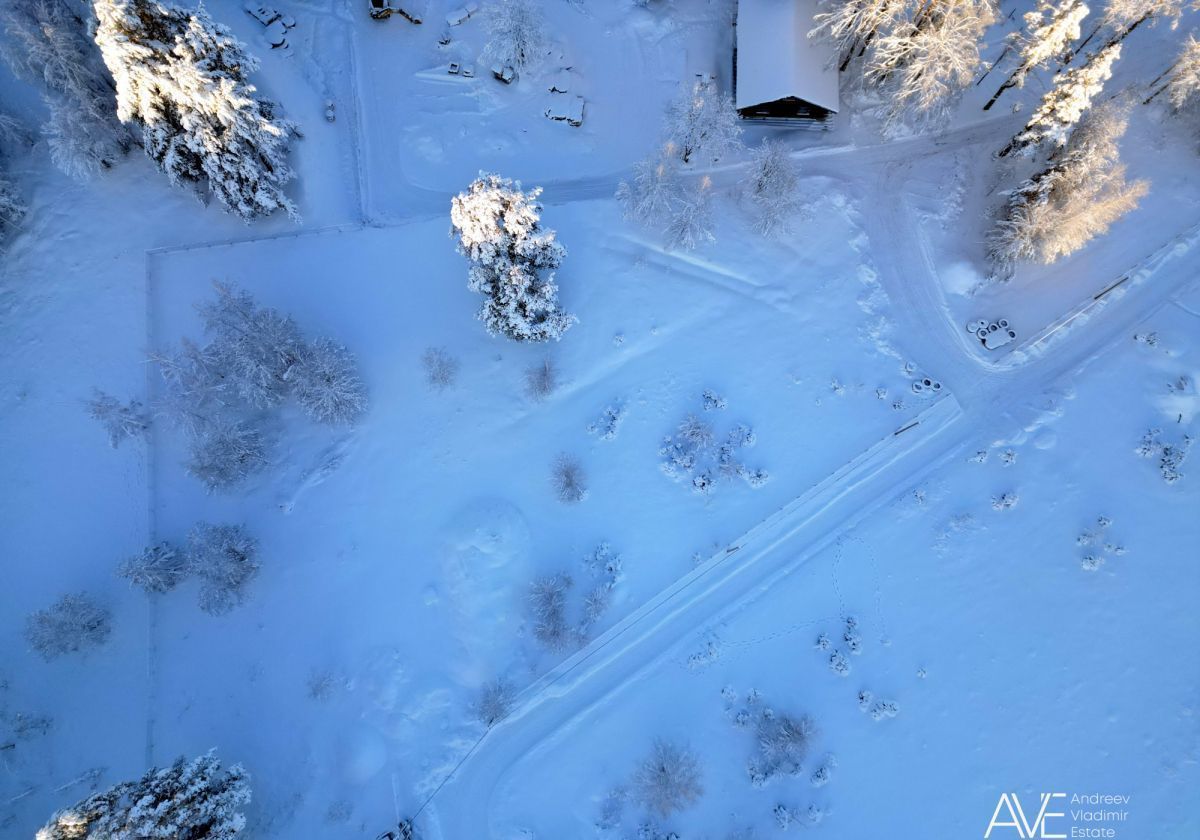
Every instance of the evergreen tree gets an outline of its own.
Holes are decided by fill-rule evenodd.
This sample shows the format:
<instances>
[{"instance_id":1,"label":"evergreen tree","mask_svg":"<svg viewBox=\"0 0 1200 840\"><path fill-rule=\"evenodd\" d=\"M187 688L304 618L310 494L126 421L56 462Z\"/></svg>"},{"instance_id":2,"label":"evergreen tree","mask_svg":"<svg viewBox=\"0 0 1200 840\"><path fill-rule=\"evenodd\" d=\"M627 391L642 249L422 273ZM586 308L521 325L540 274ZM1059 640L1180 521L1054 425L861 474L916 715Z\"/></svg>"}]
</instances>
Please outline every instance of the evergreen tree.
<instances>
[{"instance_id":1,"label":"evergreen tree","mask_svg":"<svg viewBox=\"0 0 1200 840\"><path fill-rule=\"evenodd\" d=\"M258 64L226 27L213 21L202 5L193 11L154 0L94 0L97 19L96 41L116 84L117 114L122 121L140 124L144 149L173 184L213 195L227 210L247 221L282 210L296 218L295 206L282 189L295 176L287 161L289 140L299 132L293 123L278 116L275 103L254 96L257 90L244 79Z\"/></svg>"},{"instance_id":2,"label":"evergreen tree","mask_svg":"<svg viewBox=\"0 0 1200 840\"><path fill-rule=\"evenodd\" d=\"M560 338L577 319L560 309L553 272L560 264L566 253L552 230L542 230L540 216L542 208L537 202L541 189L522 192L520 184L493 174L482 174L466 190L452 199L451 220L459 251L471 261L468 288L484 295L485 299L478 316L491 334L505 336L517 341L543 341Z\"/></svg>"},{"instance_id":3,"label":"evergreen tree","mask_svg":"<svg viewBox=\"0 0 1200 840\"><path fill-rule=\"evenodd\" d=\"M238 810L250 802L249 776L239 764L224 770L211 751L190 761L181 758L168 768L150 770L138 781L121 783L106 791L91 795L67 809L57 812L37 833L36 840L234 840L245 828L245 816Z\"/></svg>"}]
</instances>

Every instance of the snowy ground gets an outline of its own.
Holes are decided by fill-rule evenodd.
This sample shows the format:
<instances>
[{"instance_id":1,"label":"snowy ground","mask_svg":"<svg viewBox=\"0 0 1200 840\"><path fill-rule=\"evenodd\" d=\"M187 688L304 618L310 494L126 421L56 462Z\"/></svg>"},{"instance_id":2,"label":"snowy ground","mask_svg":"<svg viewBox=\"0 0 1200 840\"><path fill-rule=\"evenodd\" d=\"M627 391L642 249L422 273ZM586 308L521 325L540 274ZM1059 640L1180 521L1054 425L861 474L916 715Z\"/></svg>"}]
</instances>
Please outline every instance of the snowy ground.
<instances>
[{"instance_id":1,"label":"snowy ground","mask_svg":"<svg viewBox=\"0 0 1200 840\"><path fill-rule=\"evenodd\" d=\"M703 756L706 798L670 824L688 838L752 827L773 837L774 805L828 810L819 830L836 837L981 834L1000 791L1130 794L1128 837L1190 837L1200 829L1187 798L1196 787L1197 517L1195 476L1169 486L1134 450L1148 427L1195 437L1200 354L1196 284L1197 166L1193 143L1149 108L1138 112L1125 145L1131 175L1154 181L1144 206L1074 258L982 288L978 219L990 199L990 155L1023 119L998 109L985 118L972 97L945 135L884 141L850 117L825 134L775 132L794 148L809 212L786 241L766 242L749 231L737 201L738 161L717 168L718 242L692 254L664 252L655 236L623 221L611 195L629 167L657 142L661 106L694 71L728 72L725 4L680 0L677 19L593 0L546 3L559 46L544 72L503 88L479 65L473 81L445 74L449 61L472 61L483 39L480 19L453 28L449 47L436 44L452 2L429 0L427 25L369 21L359 2L295 0L292 55L267 54L255 82L306 129L296 150L302 226L277 219L248 228L174 190L141 158L81 187L52 170L43 144L17 163L34 211L0 265L0 323L7 353L0 384L4 478L0 547L11 568L0 601L0 748L0 834L27 838L53 809L177 755L214 747L253 773L252 837L373 836L438 792L423 816L433 837L591 837L604 795L623 782L656 734L690 743ZM146 445L110 450L82 406L93 386L151 403L160 388L147 356L199 331L193 307L217 280L234 283L357 353L373 406L354 430L334 432L286 412L274 429L270 469L235 494L209 495L183 471L180 436L161 422ZM558 276L564 306L581 318L560 344L534 349L486 337L448 232L448 198L483 168L545 186L546 217L570 252ZM244 523L261 542L264 566L247 605L220 619L200 613L188 588L151 603L112 574L118 561L201 520ZM530 636L524 595L534 576L565 571L586 584L581 558L606 540L624 560L613 603L582 652L545 653ZM662 474L658 447L690 411L722 434L742 422L757 434L742 460L771 474L762 488L725 482L706 500ZM810 714L820 730L802 775L752 789L745 774L752 734L730 722L752 688L775 710ZM111 643L88 658L41 663L21 638L26 613L78 589L96 594L115 614ZM485 737L467 709L481 683L501 675L524 689L516 714ZM543 119L547 80L563 66L588 105L582 129ZM865 648L842 679L813 643L822 631L839 643L847 614L858 618ZM962 328L974 317L1008 317L1020 334L1014 350L989 355ZM564 506L548 484L558 454L577 456L588 476L588 498ZM460 363L456 384L438 393L425 383L421 355L441 347ZM543 401L526 394L526 371L552 359L561 385ZM252 45L258 25L228 0L207 5ZM34 124L36 97L0 70L0 93ZM898 715L876 722L858 708L861 689L897 704ZM945 384L940 403L915 397L910 383L926 373ZM624 412L612 439L587 431L609 406ZM827 754L838 760L830 785L814 789L808 778ZM1101 515L1113 520L1095 547L1075 544ZM1143 80L1160 71L1152 56L1119 72ZM1162 26L1131 37L1162 45ZM704 412L706 388L728 403ZM1039 89L1005 94L1028 104Z\"/></svg>"}]
</instances>

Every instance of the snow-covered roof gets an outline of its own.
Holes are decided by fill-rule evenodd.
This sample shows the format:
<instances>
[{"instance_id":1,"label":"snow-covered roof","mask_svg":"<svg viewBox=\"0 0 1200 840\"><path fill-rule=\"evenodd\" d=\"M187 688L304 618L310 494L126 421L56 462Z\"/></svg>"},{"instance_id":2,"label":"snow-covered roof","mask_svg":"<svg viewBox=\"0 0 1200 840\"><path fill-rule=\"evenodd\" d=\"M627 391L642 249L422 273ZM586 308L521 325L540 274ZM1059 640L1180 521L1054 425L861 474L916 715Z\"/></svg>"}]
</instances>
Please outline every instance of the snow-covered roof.
<instances>
[{"instance_id":1,"label":"snow-covered roof","mask_svg":"<svg viewBox=\"0 0 1200 840\"><path fill-rule=\"evenodd\" d=\"M827 42L808 39L807 34L815 25L816 0L739 0L737 18L736 105L738 109L794 97L835 112L839 110L838 74L834 50Z\"/></svg>"}]
</instances>

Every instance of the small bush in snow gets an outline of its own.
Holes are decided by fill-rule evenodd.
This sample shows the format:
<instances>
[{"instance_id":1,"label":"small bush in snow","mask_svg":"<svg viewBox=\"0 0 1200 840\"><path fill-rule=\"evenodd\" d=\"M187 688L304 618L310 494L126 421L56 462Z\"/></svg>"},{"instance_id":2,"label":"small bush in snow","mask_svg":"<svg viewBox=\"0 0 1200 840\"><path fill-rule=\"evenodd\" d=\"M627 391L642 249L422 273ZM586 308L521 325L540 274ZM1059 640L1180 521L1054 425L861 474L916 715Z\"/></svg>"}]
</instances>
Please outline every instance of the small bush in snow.
<instances>
[{"instance_id":1,"label":"small bush in snow","mask_svg":"<svg viewBox=\"0 0 1200 840\"><path fill-rule=\"evenodd\" d=\"M320 338L308 345L302 354L299 362L291 372L290 384L298 403L314 420L331 425L346 425L354 422L365 412L367 405L366 389L358 375L354 357L344 346L330 339Z\"/></svg>"},{"instance_id":2,"label":"small bush in snow","mask_svg":"<svg viewBox=\"0 0 1200 840\"><path fill-rule=\"evenodd\" d=\"M525 375L525 389L528 396L533 399L539 401L546 399L557 389L559 377L557 367L551 358L546 358L527 369Z\"/></svg>"},{"instance_id":3,"label":"small bush in snow","mask_svg":"<svg viewBox=\"0 0 1200 840\"><path fill-rule=\"evenodd\" d=\"M481 689L473 708L476 718L489 727L501 721L508 715L512 708L516 694L514 687L507 680L498 679L485 684Z\"/></svg>"},{"instance_id":4,"label":"small bush in snow","mask_svg":"<svg viewBox=\"0 0 1200 840\"><path fill-rule=\"evenodd\" d=\"M4 172L0 171L0 247L15 233L27 212L26 203L13 184L2 176Z\"/></svg>"},{"instance_id":5,"label":"small bush in snow","mask_svg":"<svg viewBox=\"0 0 1200 840\"><path fill-rule=\"evenodd\" d=\"M587 432L598 437L603 440L613 440L617 435L621 422L623 421L626 410L624 404L616 403L605 408L599 418L587 426Z\"/></svg>"},{"instance_id":6,"label":"small bush in snow","mask_svg":"<svg viewBox=\"0 0 1200 840\"><path fill-rule=\"evenodd\" d=\"M147 548L140 554L125 561L118 567L117 574L150 594L163 594L175 588L188 575L188 564L185 556L173 546L165 542Z\"/></svg>"},{"instance_id":7,"label":"small bush in snow","mask_svg":"<svg viewBox=\"0 0 1200 840\"><path fill-rule=\"evenodd\" d=\"M557 457L552 466L551 483L557 497L563 503L572 504L580 502L587 497L586 475L580 462L572 456L563 453Z\"/></svg>"},{"instance_id":8,"label":"small bush in snow","mask_svg":"<svg viewBox=\"0 0 1200 840\"><path fill-rule=\"evenodd\" d=\"M536 579L531 585L529 595L530 607L534 623L533 630L535 638L552 650L563 650L575 644L577 638L567 619L566 612L566 596L573 583L570 577L564 574L557 574Z\"/></svg>"},{"instance_id":9,"label":"small bush in snow","mask_svg":"<svg viewBox=\"0 0 1200 840\"><path fill-rule=\"evenodd\" d=\"M555 232L541 229L541 206L536 202L541 189L523 192L519 184L492 174L482 174L466 190L452 199L451 220L459 251L471 261L468 288L484 295L485 300L478 316L492 335L503 335L517 341L543 341L560 338L577 319L560 309L553 272L565 257L565 249L556 241Z\"/></svg>"},{"instance_id":10,"label":"small bush in snow","mask_svg":"<svg viewBox=\"0 0 1200 840\"><path fill-rule=\"evenodd\" d=\"M189 571L200 579L202 583L199 599L201 609L213 615L226 614L246 600L246 587L258 574L260 566L257 556L257 541L248 535L241 526L221 525L198 523L189 534L187 559Z\"/></svg>"},{"instance_id":11,"label":"small bush in snow","mask_svg":"<svg viewBox=\"0 0 1200 840\"><path fill-rule=\"evenodd\" d=\"M124 439L138 437L145 434L149 427L149 416L143 409L141 403L132 399L126 404L122 404L114 397L97 389L88 404L89 415L103 425L107 433L110 445L115 450Z\"/></svg>"},{"instance_id":12,"label":"small bush in snow","mask_svg":"<svg viewBox=\"0 0 1200 840\"><path fill-rule=\"evenodd\" d=\"M679 425L674 435L665 439L659 451L663 471L675 481L688 481L695 492L704 495L712 494L721 479L739 477L755 488L761 487L770 478L764 470L747 468L737 457L741 449L753 446L756 442L756 436L750 428L743 425L734 426L719 445L712 425L689 414ZM705 393L705 409L724 407L724 399L710 392Z\"/></svg>"},{"instance_id":13,"label":"small bush in snow","mask_svg":"<svg viewBox=\"0 0 1200 840\"><path fill-rule=\"evenodd\" d=\"M666 244L669 249L693 250L703 244L715 241L713 230L712 181L707 175L701 178L693 189L682 191L680 200L676 205L667 223L666 230Z\"/></svg>"},{"instance_id":14,"label":"small bush in snow","mask_svg":"<svg viewBox=\"0 0 1200 840\"><path fill-rule=\"evenodd\" d=\"M426 383L434 390L440 392L447 390L454 385L458 374L460 365L458 359L452 356L443 348L428 348L422 356L422 364L425 371Z\"/></svg>"},{"instance_id":15,"label":"small bush in snow","mask_svg":"<svg viewBox=\"0 0 1200 840\"><path fill-rule=\"evenodd\" d=\"M1164 481L1172 485L1184 476L1180 469L1194 441L1189 435L1183 435L1179 443L1163 442L1163 430L1155 428L1147 431L1136 450L1138 455L1145 458L1157 458L1160 472Z\"/></svg>"},{"instance_id":16,"label":"small bush in snow","mask_svg":"<svg viewBox=\"0 0 1200 840\"><path fill-rule=\"evenodd\" d=\"M814 732L813 722L807 717L794 718L764 707L759 716L756 727L757 751L748 768L752 782L756 785L761 785L778 774L795 775L802 769L802 762L806 758Z\"/></svg>"},{"instance_id":17,"label":"small bush in snow","mask_svg":"<svg viewBox=\"0 0 1200 840\"><path fill-rule=\"evenodd\" d=\"M838 764L835 756L831 754L826 756L822 763L813 773L810 778L810 783L815 787L822 787L829 783Z\"/></svg>"},{"instance_id":18,"label":"small bush in snow","mask_svg":"<svg viewBox=\"0 0 1200 840\"><path fill-rule=\"evenodd\" d=\"M650 812L666 817L687 807L699 799L703 792L700 765L695 755L688 749L662 739L654 740L650 753L637 768L632 779L633 797Z\"/></svg>"},{"instance_id":19,"label":"small bush in snow","mask_svg":"<svg viewBox=\"0 0 1200 840\"><path fill-rule=\"evenodd\" d=\"M67 809L57 812L37 833L36 840L126 840L159 838L174 840L232 840L241 834L245 826L245 816L238 810L251 800L248 775L239 764L224 770L212 751L188 762L181 758L168 768L149 770L139 781L121 783L105 791L91 795Z\"/></svg>"},{"instance_id":20,"label":"small bush in snow","mask_svg":"<svg viewBox=\"0 0 1200 840\"><path fill-rule=\"evenodd\" d=\"M237 485L266 466L265 442L260 432L251 426L239 422L231 423L217 421L198 432L192 441L187 469L190 474L205 484L209 492L228 489Z\"/></svg>"},{"instance_id":21,"label":"small bush in snow","mask_svg":"<svg viewBox=\"0 0 1200 840\"><path fill-rule=\"evenodd\" d=\"M110 612L85 594L66 594L50 607L32 613L26 620L25 636L31 647L44 659L48 661L69 653L84 652L104 645L111 631Z\"/></svg>"}]
</instances>

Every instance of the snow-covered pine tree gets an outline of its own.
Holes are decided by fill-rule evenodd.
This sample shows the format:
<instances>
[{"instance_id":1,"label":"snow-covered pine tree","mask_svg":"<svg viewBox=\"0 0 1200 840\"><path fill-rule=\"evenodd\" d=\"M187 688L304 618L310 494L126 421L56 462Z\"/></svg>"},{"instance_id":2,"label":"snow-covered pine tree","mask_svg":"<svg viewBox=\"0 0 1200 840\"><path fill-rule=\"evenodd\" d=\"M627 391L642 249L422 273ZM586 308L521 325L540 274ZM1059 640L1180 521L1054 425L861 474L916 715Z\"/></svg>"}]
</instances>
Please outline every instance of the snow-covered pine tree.
<instances>
[{"instance_id":1,"label":"snow-covered pine tree","mask_svg":"<svg viewBox=\"0 0 1200 840\"><path fill-rule=\"evenodd\" d=\"M1189 34L1179 55L1175 62L1150 85L1162 83L1143 103L1148 103L1164 92L1168 92L1171 106L1174 111L1180 111L1190 103L1200 101L1200 42L1194 34Z\"/></svg>"},{"instance_id":2,"label":"snow-covered pine tree","mask_svg":"<svg viewBox=\"0 0 1200 840\"><path fill-rule=\"evenodd\" d=\"M684 165L699 156L707 162L713 162L740 145L741 126L731 97L720 92L714 82L701 78L669 104L666 113L666 137Z\"/></svg>"},{"instance_id":3,"label":"snow-covered pine tree","mask_svg":"<svg viewBox=\"0 0 1200 840\"><path fill-rule=\"evenodd\" d=\"M671 214L682 199L682 187L679 180L677 163L672 145L668 144L663 153L658 159L650 158L635 163L632 181L621 181L615 196L622 206L625 217L648 227L659 227L665 225Z\"/></svg>"},{"instance_id":4,"label":"snow-covered pine tree","mask_svg":"<svg viewBox=\"0 0 1200 840\"><path fill-rule=\"evenodd\" d=\"M250 801L249 776L239 764L223 769L211 751L190 761L181 758L168 768L150 770L138 781L121 783L105 791L91 795L67 809L58 812L36 833L36 840L234 840L245 828L245 817L239 810Z\"/></svg>"},{"instance_id":5,"label":"snow-covered pine tree","mask_svg":"<svg viewBox=\"0 0 1200 840\"><path fill-rule=\"evenodd\" d=\"M1089 7L1081 0L1060 0L1056 6L1052 0L1038 0L1037 9L1024 15L1024 30L1013 34L1013 40L1018 50L1019 64L983 108L988 111L1005 91L1013 87L1023 87L1026 78L1031 71L1055 60L1064 61L1069 57L1072 43L1079 38L1082 20L1089 14Z\"/></svg>"},{"instance_id":6,"label":"snow-covered pine tree","mask_svg":"<svg viewBox=\"0 0 1200 840\"><path fill-rule=\"evenodd\" d=\"M979 46L984 31L996 21L996 10L993 0L940 0L926 5L911 21L898 25L890 32L878 38L867 67L868 80L885 87L890 97L887 122L891 128L908 123L928 124L941 122L963 91L969 87L981 62Z\"/></svg>"},{"instance_id":7,"label":"snow-covered pine tree","mask_svg":"<svg viewBox=\"0 0 1200 840\"><path fill-rule=\"evenodd\" d=\"M1073 128L1089 108L1094 97L1100 93L1105 83L1111 76L1113 63L1120 57L1121 45L1116 43L1105 47L1092 55L1084 65L1061 72L1056 76L1054 85L1045 95L1025 126L998 155L1003 157L1014 151L1030 154L1038 148L1048 145L1058 149L1066 143Z\"/></svg>"},{"instance_id":8,"label":"snow-covered pine tree","mask_svg":"<svg viewBox=\"0 0 1200 840\"><path fill-rule=\"evenodd\" d=\"M1107 103L1088 114L1074 131L1065 148L1051 158L1049 167L1012 190L987 243L989 256L1001 273L1008 273L1019 260L1050 263L1079 249L1096 236L1103 234L1111 224L1135 207L1149 187L1145 181L1127 183L1125 169L1119 162L1119 141L1127 126L1127 115L1122 106Z\"/></svg>"},{"instance_id":9,"label":"snow-covered pine tree","mask_svg":"<svg viewBox=\"0 0 1200 840\"><path fill-rule=\"evenodd\" d=\"M699 180L694 188L683 192L666 229L666 244L669 249L678 249L693 250L703 243L715 241L713 230L712 186L711 180L707 175Z\"/></svg>"},{"instance_id":10,"label":"snow-covered pine tree","mask_svg":"<svg viewBox=\"0 0 1200 840\"><path fill-rule=\"evenodd\" d=\"M294 123L279 117L275 103L256 97L256 90L245 78L258 64L226 27L213 21L202 4L193 11L154 0L93 0L97 23L95 38L116 85L117 115L122 121L140 124L144 149L173 184L213 194L227 210L247 221L282 210L296 218L295 206L282 190L295 176L287 161L289 142L298 132Z\"/></svg>"},{"instance_id":11,"label":"snow-covered pine tree","mask_svg":"<svg viewBox=\"0 0 1200 840\"><path fill-rule=\"evenodd\" d=\"M766 237L789 233L793 219L801 208L798 169L789 156L787 147L775 140L765 140L752 152L752 163L747 193L753 208L755 230Z\"/></svg>"},{"instance_id":12,"label":"snow-covered pine tree","mask_svg":"<svg viewBox=\"0 0 1200 840\"><path fill-rule=\"evenodd\" d=\"M215 525L201 522L189 532L187 554L188 570L202 581L199 599L201 609L213 615L223 615L244 602L247 596L246 587L259 573L260 563L257 558L257 542L239 525Z\"/></svg>"},{"instance_id":13,"label":"snow-covered pine tree","mask_svg":"<svg viewBox=\"0 0 1200 840\"><path fill-rule=\"evenodd\" d=\"M149 417L138 400L131 400L126 404L122 404L113 396L96 389L93 397L88 403L89 415L103 425L108 435L110 446L116 450L124 439L143 436L149 428Z\"/></svg>"},{"instance_id":14,"label":"snow-covered pine tree","mask_svg":"<svg viewBox=\"0 0 1200 840\"><path fill-rule=\"evenodd\" d=\"M530 0L495 0L486 11L488 39L484 49L484 57L491 63L502 68L508 66L519 72L535 69L544 57L548 46L544 25L544 13Z\"/></svg>"},{"instance_id":15,"label":"snow-covered pine tree","mask_svg":"<svg viewBox=\"0 0 1200 840\"><path fill-rule=\"evenodd\" d=\"M493 174L482 173L467 189L453 198L451 208L452 234L457 237L459 252L470 260L468 288L484 295L485 299L478 316L491 334L505 336L517 341L543 341L560 338L577 319L559 307L553 272L561 263L566 253L553 231L541 228L540 187L525 193L520 184Z\"/></svg>"}]
</instances>

